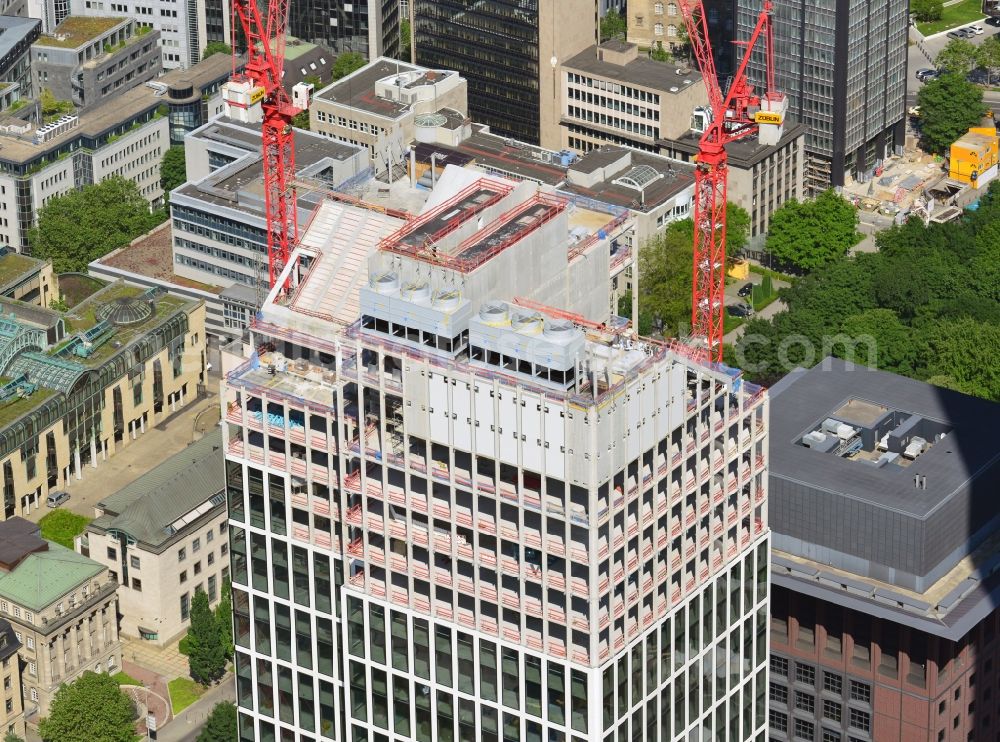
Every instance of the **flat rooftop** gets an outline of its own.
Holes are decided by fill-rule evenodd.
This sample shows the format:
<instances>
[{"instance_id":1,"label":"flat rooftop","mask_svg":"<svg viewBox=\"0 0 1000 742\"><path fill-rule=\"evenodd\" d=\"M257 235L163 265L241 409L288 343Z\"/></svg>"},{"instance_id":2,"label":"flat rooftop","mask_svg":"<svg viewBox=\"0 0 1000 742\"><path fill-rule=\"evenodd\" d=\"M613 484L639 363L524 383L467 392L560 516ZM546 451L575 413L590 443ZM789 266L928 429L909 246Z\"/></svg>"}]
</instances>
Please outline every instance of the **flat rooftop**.
<instances>
[{"instance_id":1,"label":"flat rooftop","mask_svg":"<svg viewBox=\"0 0 1000 742\"><path fill-rule=\"evenodd\" d=\"M805 136L809 131L806 125L789 120L785 123L782 136L777 145L770 146L761 144L756 136L742 139L726 145L726 152L731 163L741 168L748 168L760 162L772 153L784 147L799 137ZM657 144L662 148L676 149L691 155L697 155L699 148L701 133L690 130L679 138L668 140L658 140Z\"/></svg>"},{"instance_id":2,"label":"flat rooftop","mask_svg":"<svg viewBox=\"0 0 1000 742\"><path fill-rule=\"evenodd\" d=\"M60 23L51 34L42 34L34 44L41 46L73 49L83 46L129 20L125 17L111 17L69 16Z\"/></svg>"},{"instance_id":3,"label":"flat rooftop","mask_svg":"<svg viewBox=\"0 0 1000 742\"><path fill-rule=\"evenodd\" d=\"M806 482L831 493L896 512L923 518L991 467L1000 468L1000 452L994 436L1000 416L1000 405L922 382L858 365L850 368L845 361L830 358L825 371L822 362L810 370L792 372L772 388L770 452L771 475ZM862 423L871 417L872 406L892 409L946 423L951 428L946 437L920 456L918 469L928 477L926 489L914 489L914 472L890 466L876 467L859 466L853 461L800 446L800 439L833 413L857 409L861 416L848 422Z\"/></svg>"},{"instance_id":4,"label":"flat rooftop","mask_svg":"<svg viewBox=\"0 0 1000 742\"><path fill-rule=\"evenodd\" d=\"M628 85L634 85L654 90L663 95L677 94L689 87L702 84L702 77L696 68L655 61L641 54L635 59L623 65L601 60L598 56L598 47L594 45L576 55L562 64L564 68ZM615 45L617 42L605 42L605 45ZM669 105L669 101L661 101L661 105Z\"/></svg>"},{"instance_id":5,"label":"flat rooftop","mask_svg":"<svg viewBox=\"0 0 1000 742\"><path fill-rule=\"evenodd\" d=\"M178 193L213 205L236 209L263 219L264 209L263 160L260 153L261 145L260 127L219 117L188 135L230 145L246 151L246 155L216 170L200 181L186 183L178 189ZM355 157L361 149L357 146L325 138L296 128L294 135L296 173L301 179L306 171L314 170L325 161L343 162ZM306 189L298 188L299 208L314 209L318 199ZM329 184L330 189L340 184Z\"/></svg>"},{"instance_id":6,"label":"flat rooftop","mask_svg":"<svg viewBox=\"0 0 1000 742\"><path fill-rule=\"evenodd\" d=\"M561 190L646 214L694 185L694 167L662 156L611 145L592 150L570 166L570 172L593 173L601 169L611 168L604 179L587 187L568 181L562 185ZM628 164L618 170L614 167L627 154L629 158Z\"/></svg>"},{"instance_id":7,"label":"flat rooftop","mask_svg":"<svg viewBox=\"0 0 1000 742\"><path fill-rule=\"evenodd\" d=\"M395 119L409 111L411 107L409 103L402 103L377 96L375 92L377 82L385 78L400 72L416 72L424 69L415 65L382 58L372 62L349 75L316 92L313 97L321 100L348 106L376 115Z\"/></svg>"},{"instance_id":8,"label":"flat rooftop","mask_svg":"<svg viewBox=\"0 0 1000 742\"><path fill-rule=\"evenodd\" d=\"M0 254L0 293L8 287L17 284L39 271L45 265L45 261L15 252L11 250Z\"/></svg>"},{"instance_id":9,"label":"flat rooftop","mask_svg":"<svg viewBox=\"0 0 1000 742\"><path fill-rule=\"evenodd\" d=\"M169 221L128 245L100 258L96 262L153 279L212 293L220 293L222 287L202 283L176 274L173 269L174 263L172 248L172 234Z\"/></svg>"},{"instance_id":10,"label":"flat rooftop","mask_svg":"<svg viewBox=\"0 0 1000 742\"><path fill-rule=\"evenodd\" d=\"M473 159L478 166L502 176L508 174L520 179L527 179L554 186L565 180L566 168L557 158L554 162L553 157L558 154L535 146L502 137L485 131L485 127L474 125L472 135L455 148L457 152ZM442 148L446 151L451 148Z\"/></svg>"},{"instance_id":11,"label":"flat rooftop","mask_svg":"<svg viewBox=\"0 0 1000 742\"><path fill-rule=\"evenodd\" d=\"M144 86L139 86L100 103L94 107L75 114L80 117L77 125L39 145L33 142L34 128L23 137L0 133L0 161L22 164L38 159L74 140L87 138L96 139L135 117L158 107L166 101L153 95L153 91Z\"/></svg>"}]
</instances>

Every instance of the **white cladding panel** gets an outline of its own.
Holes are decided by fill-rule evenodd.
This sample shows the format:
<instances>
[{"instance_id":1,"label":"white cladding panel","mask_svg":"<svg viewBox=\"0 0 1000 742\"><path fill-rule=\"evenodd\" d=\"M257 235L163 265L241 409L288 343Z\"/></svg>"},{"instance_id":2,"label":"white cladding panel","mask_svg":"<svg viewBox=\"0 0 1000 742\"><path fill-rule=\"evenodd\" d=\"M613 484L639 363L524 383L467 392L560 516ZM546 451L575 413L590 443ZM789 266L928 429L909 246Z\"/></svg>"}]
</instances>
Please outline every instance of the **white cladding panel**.
<instances>
[{"instance_id":1,"label":"white cladding panel","mask_svg":"<svg viewBox=\"0 0 1000 742\"><path fill-rule=\"evenodd\" d=\"M491 457L495 456L495 423L494 400L491 394L492 388L484 384L475 384L475 418L479 424L474 428L476 448L476 453L482 456Z\"/></svg>"},{"instance_id":2,"label":"white cladding panel","mask_svg":"<svg viewBox=\"0 0 1000 742\"><path fill-rule=\"evenodd\" d=\"M566 421L562 414L560 408L550 404L546 409L544 420L544 441L549 445L545 450L546 470L549 475L561 479L565 478L565 467L566 455L564 451L566 433L565 432Z\"/></svg>"},{"instance_id":3,"label":"white cladding panel","mask_svg":"<svg viewBox=\"0 0 1000 742\"><path fill-rule=\"evenodd\" d=\"M668 434L684 423L686 408L687 376L686 367L680 364L674 364L669 371L669 381L668 385L669 395ZM664 400L668 397L664 395Z\"/></svg>"},{"instance_id":4,"label":"white cladding panel","mask_svg":"<svg viewBox=\"0 0 1000 742\"><path fill-rule=\"evenodd\" d=\"M523 393L521 398L523 402L521 409L521 424L522 466L532 471L544 473L543 460L543 439L541 425L540 396L533 394Z\"/></svg>"},{"instance_id":5,"label":"white cladding panel","mask_svg":"<svg viewBox=\"0 0 1000 742\"><path fill-rule=\"evenodd\" d=\"M641 444L641 450L645 451L652 447L656 441L653 422L656 411L655 405L659 399L655 393L654 385L651 379L647 379L642 384L639 394L639 414L641 418L640 438Z\"/></svg>"},{"instance_id":6,"label":"white cladding panel","mask_svg":"<svg viewBox=\"0 0 1000 742\"><path fill-rule=\"evenodd\" d=\"M433 441L447 445L451 445L449 433L449 384L443 375L428 373L429 383L428 416L430 424L429 438Z\"/></svg>"},{"instance_id":7,"label":"white cladding panel","mask_svg":"<svg viewBox=\"0 0 1000 742\"><path fill-rule=\"evenodd\" d=\"M451 385L452 399L452 419L454 435L454 446L464 451L472 451L472 438L471 389L467 382L457 381Z\"/></svg>"},{"instance_id":8,"label":"white cladding panel","mask_svg":"<svg viewBox=\"0 0 1000 742\"><path fill-rule=\"evenodd\" d=\"M624 407L626 411L625 427L629 432L627 451L627 456L629 461L633 460L641 454L641 428L640 391L638 385L634 385L628 392L627 403Z\"/></svg>"},{"instance_id":9,"label":"white cladding panel","mask_svg":"<svg viewBox=\"0 0 1000 742\"><path fill-rule=\"evenodd\" d=\"M499 435L499 461L513 465L517 465L517 403L514 392L507 390L497 392L497 406L498 414L497 431Z\"/></svg>"}]
</instances>

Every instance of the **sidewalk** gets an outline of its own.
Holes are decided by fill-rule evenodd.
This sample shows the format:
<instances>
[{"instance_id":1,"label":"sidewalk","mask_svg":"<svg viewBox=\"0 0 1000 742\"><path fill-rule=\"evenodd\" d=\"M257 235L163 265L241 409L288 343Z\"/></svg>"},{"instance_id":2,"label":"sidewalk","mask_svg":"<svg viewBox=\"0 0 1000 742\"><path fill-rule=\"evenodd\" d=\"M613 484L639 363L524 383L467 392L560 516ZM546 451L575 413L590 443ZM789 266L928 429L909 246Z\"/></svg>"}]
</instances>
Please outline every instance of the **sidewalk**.
<instances>
[{"instance_id":1,"label":"sidewalk","mask_svg":"<svg viewBox=\"0 0 1000 742\"><path fill-rule=\"evenodd\" d=\"M225 701L236 702L236 695L235 676L231 673L226 675L218 685L211 688L196 702L179 713L167 726L159 728L157 734L157 742L194 742L215 705L220 702Z\"/></svg>"},{"instance_id":2,"label":"sidewalk","mask_svg":"<svg viewBox=\"0 0 1000 742\"><path fill-rule=\"evenodd\" d=\"M189 669L187 657L180 653L178 649L179 639L163 647L158 647L151 643L137 639L122 637L122 652L123 660L164 676L169 679L188 676Z\"/></svg>"}]
</instances>

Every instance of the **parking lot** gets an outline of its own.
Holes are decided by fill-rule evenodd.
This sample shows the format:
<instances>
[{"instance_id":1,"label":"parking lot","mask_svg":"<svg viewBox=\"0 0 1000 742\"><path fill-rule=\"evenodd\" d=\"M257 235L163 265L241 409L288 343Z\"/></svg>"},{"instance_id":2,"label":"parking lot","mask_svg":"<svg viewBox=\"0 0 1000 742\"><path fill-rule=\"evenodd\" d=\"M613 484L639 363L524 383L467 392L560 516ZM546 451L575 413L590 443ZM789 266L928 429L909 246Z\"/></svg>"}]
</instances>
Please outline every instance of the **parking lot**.
<instances>
[{"instance_id":1,"label":"parking lot","mask_svg":"<svg viewBox=\"0 0 1000 742\"><path fill-rule=\"evenodd\" d=\"M921 82L916 78L916 71L935 67L933 61L937 55L952 39L945 34L937 35L925 40L911 26L910 33L910 38L914 43L909 46L908 56L907 87L907 107L916 105L916 96L922 86ZM971 43L978 46L986 40L1000 32L1000 28L988 25L980 21L972 25L980 25L985 32L966 39ZM986 102L995 106L1000 105L1000 93L986 91L984 95Z\"/></svg>"}]
</instances>

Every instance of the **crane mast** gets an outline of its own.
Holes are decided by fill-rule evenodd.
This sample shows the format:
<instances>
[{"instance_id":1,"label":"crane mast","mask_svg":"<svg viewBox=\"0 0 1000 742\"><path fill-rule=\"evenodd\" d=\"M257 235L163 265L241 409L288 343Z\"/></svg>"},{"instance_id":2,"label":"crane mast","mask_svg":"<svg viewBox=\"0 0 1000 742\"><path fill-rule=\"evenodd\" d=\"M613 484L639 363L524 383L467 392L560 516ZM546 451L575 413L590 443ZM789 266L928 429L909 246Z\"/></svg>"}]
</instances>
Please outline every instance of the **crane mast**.
<instances>
[{"instance_id":1,"label":"crane mast","mask_svg":"<svg viewBox=\"0 0 1000 742\"><path fill-rule=\"evenodd\" d=\"M765 0L749 41L739 43L745 47L743 58L725 96L719 85L702 0L681 0L680 4L690 44L707 89L711 118L700 140L695 172L694 245L692 295L692 340L698 353L713 362L721 362L725 304L724 296L726 261L726 217L728 166L726 144L757 134L763 144L778 144L787 104L784 95L774 92L771 20L772 1ZM747 78L746 70L751 56L760 38L764 38L768 89L763 96L757 94Z\"/></svg>"},{"instance_id":2,"label":"crane mast","mask_svg":"<svg viewBox=\"0 0 1000 742\"><path fill-rule=\"evenodd\" d=\"M308 105L308 89L303 98L296 94L295 106L282 85L284 56L289 0L268 0L266 17L262 17L257 0L233 0L232 10L242 29L247 47L247 61L242 73L236 73L237 44L233 43L234 73L225 90L227 113L244 121L262 124L262 147L267 233L267 288L275 286L289 259L291 249L297 237L296 196L294 186L294 145L292 119L300 110ZM264 288L262 276L258 276L258 305L262 304ZM236 26L234 22L233 26L234 42Z\"/></svg>"}]
</instances>

